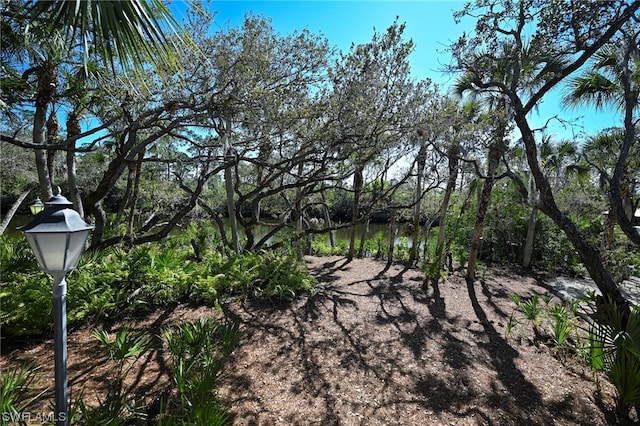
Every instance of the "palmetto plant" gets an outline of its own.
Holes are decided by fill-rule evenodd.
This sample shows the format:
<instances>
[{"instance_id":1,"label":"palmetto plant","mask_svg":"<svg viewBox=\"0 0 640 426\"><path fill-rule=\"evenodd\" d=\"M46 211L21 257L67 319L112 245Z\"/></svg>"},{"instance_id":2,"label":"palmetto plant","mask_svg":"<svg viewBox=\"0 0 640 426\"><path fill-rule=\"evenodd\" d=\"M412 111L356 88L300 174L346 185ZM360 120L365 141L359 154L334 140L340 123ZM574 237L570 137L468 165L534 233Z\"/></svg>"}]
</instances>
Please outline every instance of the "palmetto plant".
<instances>
[{"instance_id":1,"label":"palmetto plant","mask_svg":"<svg viewBox=\"0 0 640 426\"><path fill-rule=\"evenodd\" d=\"M510 329L518 322L522 320L530 324L534 333L534 340L539 341L541 337L538 327L542 319L542 310L538 303L538 295L535 295L528 299L522 299L517 295L513 294L511 297L512 301L516 304L516 311L521 318L517 319L513 314L511 317L508 328Z\"/></svg>"},{"instance_id":2,"label":"palmetto plant","mask_svg":"<svg viewBox=\"0 0 640 426\"><path fill-rule=\"evenodd\" d=\"M545 294L541 296L535 295L527 299L522 299L517 295L514 294L510 297L516 306L506 325L506 334L511 335L516 327L522 323L526 323L530 325L534 333L534 339L539 342L550 336L549 343L560 349L576 350L575 345L568 339L573 338L578 339L577 332L578 324L576 318L576 312L580 305L578 302L566 305L552 303L553 296L549 294ZM547 330L551 336L543 335L543 330ZM543 304L538 303L541 299Z\"/></svg>"},{"instance_id":3,"label":"palmetto plant","mask_svg":"<svg viewBox=\"0 0 640 426\"><path fill-rule=\"evenodd\" d=\"M555 344L559 347L565 346L570 335L576 328L575 318L571 310L564 305L556 305L549 308L547 312L547 318L549 322L553 340Z\"/></svg>"},{"instance_id":4,"label":"palmetto plant","mask_svg":"<svg viewBox=\"0 0 640 426\"><path fill-rule=\"evenodd\" d=\"M146 332L132 331L127 328L122 328L116 332L112 339L111 334L103 330L94 330L93 335L102 345L103 351L107 359L114 362L116 367L115 373L111 378L106 396L99 400L99 405L96 407L86 404L81 396L75 399L72 413L74 424L99 425L111 425L130 424L137 419L146 419L147 411L143 398L139 397L126 387L124 383L126 377L130 370L135 366L135 362L152 348L152 341Z\"/></svg>"},{"instance_id":5,"label":"palmetto plant","mask_svg":"<svg viewBox=\"0 0 640 426\"><path fill-rule=\"evenodd\" d=\"M591 320L589 324L590 359L592 370L597 371L603 371L616 388L617 392L617 407L620 415L627 417L631 406L640 406L640 309L636 306L629 311L610 301L606 303L599 303L599 298L594 298L587 305Z\"/></svg>"},{"instance_id":6,"label":"palmetto plant","mask_svg":"<svg viewBox=\"0 0 640 426\"><path fill-rule=\"evenodd\" d=\"M171 360L173 381L180 395L179 401L167 401L159 424L166 425L187 424L194 425L220 425L228 423L228 415L217 399L215 392L220 379L225 361L240 337L240 332L237 324L223 324L210 318L191 323L185 323L165 329L163 333Z\"/></svg>"},{"instance_id":7,"label":"palmetto plant","mask_svg":"<svg viewBox=\"0 0 640 426\"><path fill-rule=\"evenodd\" d=\"M189 425L216 426L229 424L229 416L226 410L219 402L215 393L221 376L225 361L239 339L240 333L237 324L223 324L209 317L192 323L184 323L166 328L162 333L165 343L166 352L169 356L173 381L179 396L178 400L164 399L160 407L159 417L154 420L154 424L165 426L176 425ZM97 330L93 334L102 343L102 347L107 358L115 363L116 370L106 396L100 400L97 407L85 403L81 396L75 400L72 412L72 424L83 425L113 425L148 424L151 411L145 404L144 395L136 395L132 389L125 386L125 380L135 362L152 348L152 339L147 333L123 328L113 334Z\"/></svg>"},{"instance_id":8,"label":"palmetto plant","mask_svg":"<svg viewBox=\"0 0 640 426\"><path fill-rule=\"evenodd\" d=\"M18 369L4 369L0 370L0 414L2 414L1 422L5 425L5 421L11 424L21 424L26 424L21 415L31 403L35 401L42 395L43 391L39 394L33 391L33 386L37 379L38 368L33 364L27 364Z\"/></svg>"},{"instance_id":9,"label":"palmetto plant","mask_svg":"<svg viewBox=\"0 0 640 426\"><path fill-rule=\"evenodd\" d=\"M137 360L150 350L152 346L152 342L147 333L139 331L132 331L127 328L122 328L116 332L113 340L108 332L104 330L94 330L93 334L96 339L102 343L104 351L108 358L116 363L118 367L118 375L121 379L129 371Z\"/></svg>"}]
</instances>

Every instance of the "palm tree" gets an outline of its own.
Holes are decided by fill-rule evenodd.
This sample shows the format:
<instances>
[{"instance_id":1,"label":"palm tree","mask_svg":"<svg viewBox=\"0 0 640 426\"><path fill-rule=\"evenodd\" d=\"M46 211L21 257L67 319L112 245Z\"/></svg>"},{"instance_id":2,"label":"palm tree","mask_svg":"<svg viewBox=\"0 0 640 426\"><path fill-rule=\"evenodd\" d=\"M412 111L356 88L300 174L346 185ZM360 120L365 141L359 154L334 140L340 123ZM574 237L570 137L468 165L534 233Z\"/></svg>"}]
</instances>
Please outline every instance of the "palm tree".
<instances>
[{"instance_id":1,"label":"palm tree","mask_svg":"<svg viewBox=\"0 0 640 426\"><path fill-rule=\"evenodd\" d=\"M164 33L176 33L180 26L162 0L128 0L122 1L88 0L37 0L27 7L28 27L44 25L59 32L66 45L73 45L79 40L85 64L89 61L89 56L96 52L115 71L117 61L126 70L140 66L146 62L156 65L170 63L175 60L174 50L176 46Z\"/></svg>"},{"instance_id":2,"label":"palm tree","mask_svg":"<svg viewBox=\"0 0 640 426\"><path fill-rule=\"evenodd\" d=\"M555 144L550 136L543 136L539 149L540 163L553 187L557 187L562 185L568 175L586 176L590 169L579 163L580 157L580 152L577 145L574 141L561 141ZM534 180L531 177L529 192L531 208L527 230L527 234L523 254L522 266L530 269L533 259L535 229L539 211L537 204L537 193Z\"/></svg>"},{"instance_id":3,"label":"palm tree","mask_svg":"<svg viewBox=\"0 0 640 426\"><path fill-rule=\"evenodd\" d=\"M591 67L580 75L569 80L563 102L565 106L572 107L587 105L593 105L598 110L605 112L607 108L613 106L620 110L624 110L624 90L621 79L621 68L617 58L618 48L613 44L608 44L595 54ZM637 48L634 53L637 59Z\"/></svg>"},{"instance_id":4,"label":"palm tree","mask_svg":"<svg viewBox=\"0 0 640 426\"><path fill-rule=\"evenodd\" d=\"M9 2L3 13L3 39L6 32L11 34L12 46L19 54L32 58L31 66L20 77L24 79L34 78L36 86L32 139L34 145L46 146L46 116L57 94L59 66L81 50L85 72L90 57L102 58L115 74L118 66L127 72L147 62L159 68L175 63L172 43L164 33L171 32L177 33L178 25L167 8L161 0L106 1L92 0L44 1L38 0L34 2ZM47 149L34 149L41 195L45 199L49 199L53 194L47 158Z\"/></svg>"},{"instance_id":5,"label":"palm tree","mask_svg":"<svg viewBox=\"0 0 640 426\"><path fill-rule=\"evenodd\" d=\"M491 140L489 144L486 175L484 179L478 204L475 223L471 238L466 277L469 281L475 279L477 257L479 252L484 222L488 208L493 187L496 179L498 168L506 148L505 140L508 126L508 101L504 96L494 92L487 92L477 85L476 77L472 74L465 74L455 82L453 90L457 97L461 98L468 93L473 99L480 98L485 105L486 111L485 121L491 117L495 118L489 137ZM508 70L502 66L501 62L496 62L493 72L493 78L508 85L510 77ZM506 43L503 47L505 51L510 48Z\"/></svg>"},{"instance_id":6,"label":"palm tree","mask_svg":"<svg viewBox=\"0 0 640 426\"><path fill-rule=\"evenodd\" d=\"M512 100L509 93L517 82L520 86L519 92L525 93L534 91L545 83L547 76L561 70L564 64L563 59L536 52L534 47L521 42L503 41L493 54L478 50L470 62L479 64L485 80L479 75L469 71L461 76L454 85L454 93L460 97L466 94L474 99L479 98L486 106L487 116L494 120L490 143L488 149L487 169L482 188L470 245L470 250L466 278L472 281L475 277L477 256L479 251L483 225L490 199L493 186L498 177L497 173L499 165L507 147L506 139L513 116ZM512 61L514 57L521 58L518 66L514 67Z\"/></svg>"},{"instance_id":7,"label":"palm tree","mask_svg":"<svg viewBox=\"0 0 640 426\"><path fill-rule=\"evenodd\" d=\"M617 137L615 163L612 168L613 172L610 176L601 169L602 175L609 185L609 193L611 222L617 221L623 231L630 240L640 245L640 235L634 230L632 222L634 209L629 186L629 159L634 157L631 153L637 150L636 125L636 113L640 99L640 71L637 66L640 61L640 49L638 45L640 34L636 27L623 28L617 43L609 43L596 53L591 67L579 76L569 81L568 91L563 100L567 106L594 105L598 111L613 106L624 114L624 131ZM602 138L608 139L608 135L601 135Z\"/></svg>"}]
</instances>

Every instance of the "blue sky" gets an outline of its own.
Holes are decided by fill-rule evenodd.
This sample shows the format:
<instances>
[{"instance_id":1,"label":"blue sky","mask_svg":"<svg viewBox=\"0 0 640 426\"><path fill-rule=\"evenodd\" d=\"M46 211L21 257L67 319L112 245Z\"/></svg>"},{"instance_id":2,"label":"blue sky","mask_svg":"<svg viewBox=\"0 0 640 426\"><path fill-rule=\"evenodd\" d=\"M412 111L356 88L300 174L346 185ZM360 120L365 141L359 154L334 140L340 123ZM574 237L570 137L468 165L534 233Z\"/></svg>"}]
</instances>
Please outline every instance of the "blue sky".
<instances>
[{"instance_id":1,"label":"blue sky","mask_svg":"<svg viewBox=\"0 0 640 426\"><path fill-rule=\"evenodd\" d=\"M214 23L214 29L223 29L228 25L233 27L241 24L245 13L250 12L270 18L276 31L283 35L306 28L315 34L323 34L329 41L330 45L344 51L348 50L352 42L356 44L370 42L375 27L378 32L384 32L399 16L399 22L406 22L405 38L413 40L416 44L416 49L411 58L412 73L417 79L430 78L437 82L448 80L440 71L447 57L443 51L448 43L456 40L463 30L460 25L455 25L452 13L462 7L465 2L454 0L390 1L296 1L292 0L272 1L243 1L223 0L212 2L212 10L217 12Z\"/></svg>"},{"instance_id":2,"label":"blue sky","mask_svg":"<svg viewBox=\"0 0 640 426\"><path fill-rule=\"evenodd\" d=\"M465 2L457 0L369 1L325 1L307 0L253 1L213 0L211 9L216 12L213 31L241 25L245 14L249 12L270 18L274 29L283 36L305 28L316 34L321 33L328 39L330 45L346 52L352 43L365 43L371 40L375 28L379 32L383 32L399 16L399 22L406 22L405 38L414 40L416 48L410 59L413 76L417 79L429 78L445 89L455 77L442 73L443 66L449 62L446 46L457 39L464 31L471 31L474 21L468 20L456 25L453 18L453 12L461 9ZM539 127L551 116L558 114L567 120L583 116L578 121L589 135L609 126L620 125L613 112L605 113L583 108L578 111L562 110L559 101L560 89L556 89L539 107L539 116L531 117L532 127ZM571 130L553 124L551 132L563 138L572 136Z\"/></svg>"}]
</instances>

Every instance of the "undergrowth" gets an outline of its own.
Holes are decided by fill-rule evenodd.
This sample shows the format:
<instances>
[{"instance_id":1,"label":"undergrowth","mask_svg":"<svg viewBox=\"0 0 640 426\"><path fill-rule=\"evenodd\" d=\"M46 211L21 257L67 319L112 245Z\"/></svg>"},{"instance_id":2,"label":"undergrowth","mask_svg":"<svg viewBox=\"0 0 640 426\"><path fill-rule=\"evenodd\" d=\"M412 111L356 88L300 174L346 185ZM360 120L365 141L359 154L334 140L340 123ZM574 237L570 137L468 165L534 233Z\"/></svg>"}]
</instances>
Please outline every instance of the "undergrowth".
<instances>
[{"instance_id":1,"label":"undergrowth","mask_svg":"<svg viewBox=\"0 0 640 426\"><path fill-rule=\"evenodd\" d=\"M559 355L572 356L585 362L592 370L597 383L597 373L602 371L616 389L616 413L618 420L624 422L628 421L631 409L640 407L640 307L634 306L627 310L611 300L605 300L592 292L585 297L571 304L551 303L552 297L546 294L542 296L537 295L524 299L516 295L510 297L516 306L508 321L506 329L507 336L521 340L527 338L532 343L544 343ZM533 334L532 338L527 337L525 332L530 328ZM524 331L520 326L525 325Z\"/></svg>"},{"instance_id":2,"label":"undergrowth","mask_svg":"<svg viewBox=\"0 0 640 426\"><path fill-rule=\"evenodd\" d=\"M311 290L315 283L303 264L292 254L273 251L262 251L257 253L227 254L212 248L200 253L199 259L194 258L189 233L161 243L148 244L128 249L113 247L98 253L84 253L77 269L68 274L67 320L70 327L97 319L114 318L123 314L138 314L153 310L157 307L180 303L206 304L220 307L223 303L236 298L252 298L279 303L293 300L299 293ZM50 332L52 328L51 278L39 270L35 259L23 238L1 237L0 242L0 323L3 337L37 335Z\"/></svg>"}]
</instances>

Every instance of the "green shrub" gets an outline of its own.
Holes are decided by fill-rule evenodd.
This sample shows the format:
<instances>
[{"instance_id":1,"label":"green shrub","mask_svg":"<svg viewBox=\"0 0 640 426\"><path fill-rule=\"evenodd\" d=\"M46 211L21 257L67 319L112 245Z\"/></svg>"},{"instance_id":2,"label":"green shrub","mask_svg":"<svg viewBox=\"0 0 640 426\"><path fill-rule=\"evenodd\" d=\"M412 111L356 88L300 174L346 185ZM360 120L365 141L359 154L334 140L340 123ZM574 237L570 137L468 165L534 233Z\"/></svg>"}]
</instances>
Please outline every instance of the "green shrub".
<instances>
[{"instance_id":1,"label":"green shrub","mask_svg":"<svg viewBox=\"0 0 640 426\"><path fill-rule=\"evenodd\" d=\"M308 273L305 268L301 263L289 256L284 256L274 252L262 252L260 255L261 265L256 271L256 275L253 280L254 290L259 298L270 300L284 300L291 301L301 292L312 290L315 281Z\"/></svg>"},{"instance_id":2,"label":"green shrub","mask_svg":"<svg viewBox=\"0 0 640 426\"><path fill-rule=\"evenodd\" d=\"M176 238L169 241L145 245L126 250L116 247L101 252L84 254L77 269L68 274L67 319L70 327L87 321L129 313L145 312L159 306L188 301L218 306L228 298L249 296L267 300L291 300L302 292L310 290L314 283L302 263L293 256L273 251L228 255L212 250L201 253L201 262L194 261L190 243L183 238ZM34 258L29 256L30 251L22 239L2 239L3 280L0 284L0 320L4 336L32 335L50 332L52 324L51 278L39 270ZM34 265L28 268L24 266L23 261ZM14 264L16 269L9 269Z\"/></svg>"},{"instance_id":3,"label":"green shrub","mask_svg":"<svg viewBox=\"0 0 640 426\"><path fill-rule=\"evenodd\" d=\"M236 323L223 324L210 318L168 327L162 331L164 354L168 355L168 363L171 370L172 383L177 391L176 397L165 397L162 402L158 419L153 419L143 396L131 386L125 385L135 363L153 348L151 337L145 332L122 328L112 335L104 331L95 330L94 335L100 343L107 362L112 363L113 369L106 396L95 406L86 404L81 395L73 401L71 413L71 425L108 425L136 424L179 425L226 425L230 423L230 416L216 394L227 358L235 346L240 336L240 331Z\"/></svg>"},{"instance_id":4,"label":"green shrub","mask_svg":"<svg viewBox=\"0 0 640 426\"><path fill-rule=\"evenodd\" d=\"M37 376L38 368L32 362L16 369L4 369L0 370L0 412L2 415L2 424L7 421L6 417L16 421L9 420L8 424L19 424L22 420L22 413L27 411L30 404L38 400L44 391L38 394L35 390L35 385L37 382Z\"/></svg>"},{"instance_id":5,"label":"green shrub","mask_svg":"<svg viewBox=\"0 0 640 426\"><path fill-rule=\"evenodd\" d=\"M38 335L50 331L52 327L52 315L53 310L52 299L52 280L43 273L20 273L14 274L10 277L3 277L3 281L0 285L0 326L4 336Z\"/></svg>"},{"instance_id":6,"label":"green shrub","mask_svg":"<svg viewBox=\"0 0 640 426\"><path fill-rule=\"evenodd\" d=\"M394 258L401 260L408 260L410 256L410 247L408 243L408 238L405 236L403 236L398 244L395 245L394 254Z\"/></svg>"},{"instance_id":7,"label":"green shrub","mask_svg":"<svg viewBox=\"0 0 640 426\"><path fill-rule=\"evenodd\" d=\"M570 352L576 352L580 350L577 345L580 340L578 334L578 325L576 312L581 303L577 302L569 305L559 304L551 304L552 296L547 294L541 296L535 295L525 300L514 294L510 297L516 306L507 323L507 335L512 335L518 325L525 323L531 328L534 334L534 341L548 343L557 349L561 349Z\"/></svg>"},{"instance_id":8,"label":"green shrub","mask_svg":"<svg viewBox=\"0 0 640 426\"><path fill-rule=\"evenodd\" d=\"M77 425L107 425L134 424L138 420L147 421L147 408L144 402L144 397L135 393L133 387L125 385L125 380L128 374L138 360L152 348L152 339L144 332L131 330L124 327L115 333L112 339L110 334L103 330L94 330L93 335L101 344L101 348L107 362L112 363L114 370L109 378L106 396L100 400L98 406L92 406L85 403L82 394L74 400L71 412L72 424Z\"/></svg>"},{"instance_id":9,"label":"green shrub","mask_svg":"<svg viewBox=\"0 0 640 426\"><path fill-rule=\"evenodd\" d=\"M163 335L169 355L173 381L179 395L179 399L166 401L158 425L223 425L229 423L229 415L218 399L216 393L226 360L241 335L239 329L234 323L224 325L212 319L202 319L197 322L182 324L165 329Z\"/></svg>"},{"instance_id":10,"label":"green shrub","mask_svg":"<svg viewBox=\"0 0 640 426\"><path fill-rule=\"evenodd\" d=\"M315 255L320 256L346 256L348 252L348 242L345 240L339 240L335 241L335 247L330 247L332 246L326 242L327 236L323 234L318 234L313 237L312 243L312 251Z\"/></svg>"},{"instance_id":11,"label":"green shrub","mask_svg":"<svg viewBox=\"0 0 640 426\"><path fill-rule=\"evenodd\" d=\"M594 371L603 371L617 390L617 411L623 420L627 420L631 407L640 405L640 307L635 306L628 312L610 300L605 303L601 298L592 297L587 304L587 310L590 320L588 329L590 348L589 346L590 364Z\"/></svg>"}]
</instances>

